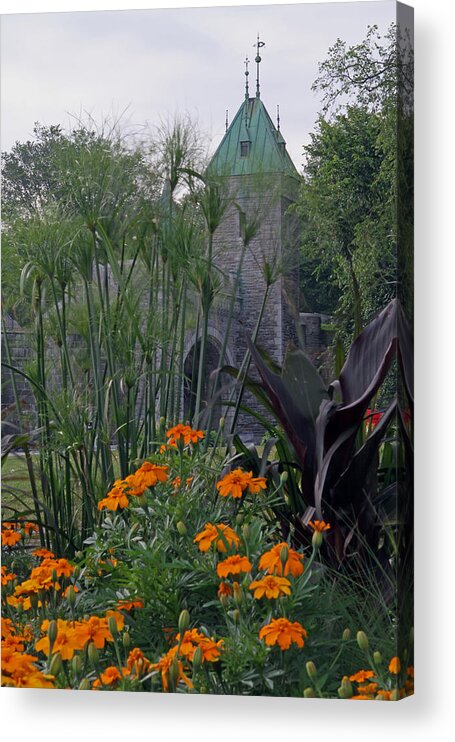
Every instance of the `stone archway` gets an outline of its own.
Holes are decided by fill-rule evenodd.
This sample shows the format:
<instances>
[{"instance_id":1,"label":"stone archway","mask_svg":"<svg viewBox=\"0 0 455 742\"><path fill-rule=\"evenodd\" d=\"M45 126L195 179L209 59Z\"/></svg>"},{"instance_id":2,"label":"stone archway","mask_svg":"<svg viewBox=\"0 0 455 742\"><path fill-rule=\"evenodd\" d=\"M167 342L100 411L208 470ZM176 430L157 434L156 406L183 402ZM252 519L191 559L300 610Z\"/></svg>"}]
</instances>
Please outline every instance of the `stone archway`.
<instances>
[{"instance_id":1,"label":"stone archway","mask_svg":"<svg viewBox=\"0 0 455 742\"><path fill-rule=\"evenodd\" d=\"M183 419L188 420L193 418L196 400L198 367L201 341L199 339L193 342L185 356L184 367L183 392ZM220 356L220 350L221 346L218 340L211 335L207 339L205 370L202 386L201 411L207 408L211 392L212 383L211 374L218 368ZM212 430L218 427L220 418L222 413L222 404L215 404L212 417ZM224 374L219 380L218 389L221 384L226 384L229 378ZM229 359L225 358L225 363L229 363Z\"/></svg>"}]
</instances>

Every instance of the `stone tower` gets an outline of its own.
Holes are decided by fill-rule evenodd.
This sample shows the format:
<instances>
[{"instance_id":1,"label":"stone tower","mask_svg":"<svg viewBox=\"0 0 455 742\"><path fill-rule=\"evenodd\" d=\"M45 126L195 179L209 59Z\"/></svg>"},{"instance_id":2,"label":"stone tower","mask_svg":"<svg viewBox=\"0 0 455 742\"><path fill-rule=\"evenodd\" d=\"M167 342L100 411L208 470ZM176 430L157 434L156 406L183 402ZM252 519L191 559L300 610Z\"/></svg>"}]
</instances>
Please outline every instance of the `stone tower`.
<instances>
[{"instance_id":1,"label":"stone tower","mask_svg":"<svg viewBox=\"0 0 455 742\"><path fill-rule=\"evenodd\" d=\"M257 343L277 362L281 364L288 341L296 339L295 327L298 320L299 302L298 234L296 217L288 211L298 192L299 175L287 151L285 141L280 130L279 117L275 126L260 96L259 75L259 48L263 43L258 41L258 54L256 58L258 73L255 97L250 97L247 66L245 97L210 162L207 173L219 180L226 192L230 204L214 236L214 255L226 285L234 285L240 259L242 263L235 301L235 310L224 362L239 368L247 352L246 336L252 337L261 316ZM224 333L227 314L222 301L211 318L210 331L213 360L212 368L216 368L217 351ZM243 437L259 438L261 429L248 416L240 416L238 423ZM254 223L256 232L243 251L245 228ZM250 406L257 407L249 395L244 401Z\"/></svg>"}]
</instances>

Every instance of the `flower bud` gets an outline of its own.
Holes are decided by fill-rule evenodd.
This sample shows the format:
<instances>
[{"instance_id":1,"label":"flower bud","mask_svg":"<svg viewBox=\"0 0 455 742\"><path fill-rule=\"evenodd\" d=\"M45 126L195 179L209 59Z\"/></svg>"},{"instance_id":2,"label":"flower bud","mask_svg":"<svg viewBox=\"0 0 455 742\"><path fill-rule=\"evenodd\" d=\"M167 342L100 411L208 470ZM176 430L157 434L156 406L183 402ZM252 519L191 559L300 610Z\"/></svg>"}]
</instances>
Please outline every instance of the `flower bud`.
<instances>
[{"instance_id":1,"label":"flower bud","mask_svg":"<svg viewBox=\"0 0 455 742\"><path fill-rule=\"evenodd\" d=\"M134 503L136 503L138 507L142 507L146 505L147 503L147 499L145 494L143 492L143 494L136 496L133 502Z\"/></svg>"},{"instance_id":2,"label":"flower bud","mask_svg":"<svg viewBox=\"0 0 455 742\"><path fill-rule=\"evenodd\" d=\"M233 589L233 594L236 605L241 605L243 596L243 591L241 586L236 582L234 582Z\"/></svg>"},{"instance_id":3,"label":"flower bud","mask_svg":"<svg viewBox=\"0 0 455 742\"><path fill-rule=\"evenodd\" d=\"M49 653L51 654L52 652L52 648L54 644L57 637L58 631L58 626L56 621L55 620L51 620L49 624L47 633L49 639L50 649Z\"/></svg>"},{"instance_id":4,"label":"flower bud","mask_svg":"<svg viewBox=\"0 0 455 742\"><path fill-rule=\"evenodd\" d=\"M190 620L190 616L188 610L183 609L180 614L178 622L178 628L182 638L185 633L189 626Z\"/></svg>"},{"instance_id":5,"label":"flower bud","mask_svg":"<svg viewBox=\"0 0 455 742\"><path fill-rule=\"evenodd\" d=\"M86 678L84 678L79 685L79 690L91 690L91 686L90 681Z\"/></svg>"},{"instance_id":6,"label":"flower bud","mask_svg":"<svg viewBox=\"0 0 455 742\"><path fill-rule=\"evenodd\" d=\"M164 427L165 423L165 421L166 421L164 416L161 416L159 420L159 423L161 427Z\"/></svg>"},{"instance_id":7,"label":"flower bud","mask_svg":"<svg viewBox=\"0 0 455 742\"><path fill-rule=\"evenodd\" d=\"M178 680L179 674L179 667L177 658L174 658L169 668L169 677L173 686L174 688Z\"/></svg>"},{"instance_id":8,"label":"flower bud","mask_svg":"<svg viewBox=\"0 0 455 742\"><path fill-rule=\"evenodd\" d=\"M219 426L220 430L223 430L225 426L225 419L222 415L219 420Z\"/></svg>"},{"instance_id":9,"label":"flower bud","mask_svg":"<svg viewBox=\"0 0 455 742\"><path fill-rule=\"evenodd\" d=\"M66 593L66 598L71 609L75 609L74 608L76 601L76 593L73 586L71 585L70 585Z\"/></svg>"},{"instance_id":10,"label":"flower bud","mask_svg":"<svg viewBox=\"0 0 455 742\"><path fill-rule=\"evenodd\" d=\"M108 627L111 634L114 638L119 634L118 629L117 622L114 616L112 614L108 619Z\"/></svg>"},{"instance_id":11,"label":"flower bud","mask_svg":"<svg viewBox=\"0 0 455 742\"><path fill-rule=\"evenodd\" d=\"M244 521L244 517L242 513L238 513L236 517L236 524L238 525L242 525Z\"/></svg>"},{"instance_id":12,"label":"flower bud","mask_svg":"<svg viewBox=\"0 0 455 742\"><path fill-rule=\"evenodd\" d=\"M223 608L226 610L229 605L229 599L227 595L223 594L220 597L220 601Z\"/></svg>"},{"instance_id":13,"label":"flower bud","mask_svg":"<svg viewBox=\"0 0 455 742\"><path fill-rule=\"evenodd\" d=\"M126 631L123 635L122 639L123 643L123 647L128 650L131 644L131 639L130 635L128 631Z\"/></svg>"},{"instance_id":14,"label":"flower bud","mask_svg":"<svg viewBox=\"0 0 455 742\"><path fill-rule=\"evenodd\" d=\"M393 701L398 701L400 698L399 690L396 688L391 691L390 700Z\"/></svg>"},{"instance_id":15,"label":"flower bud","mask_svg":"<svg viewBox=\"0 0 455 742\"><path fill-rule=\"evenodd\" d=\"M319 550L323 542L323 536L321 532L319 531L314 531L312 538L312 543L313 547L317 550Z\"/></svg>"},{"instance_id":16,"label":"flower bud","mask_svg":"<svg viewBox=\"0 0 455 742\"><path fill-rule=\"evenodd\" d=\"M71 666L72 664L72 670L75 676L79 676L82 670L82 664L81 659L79 655L74 655L72 661Z\"/></svg>"},{"instance_id":17,"label":"flower bud","mask_svg":"<svg viewBox=\"0 0 455 742\"><path fill-rule=\"evenodd\" d=\"M232 611L232 617L235 624L238 624L240 621L240 611L237 609L236 609Z\"/></svg>"},{"instance_id":18,"label":"flower bud","mask_svg":"<svg viewBox=\"0 0 455 742\"><path fill-rule=\"evenodd\" d=\"M73 578L76 582L79 579L81 571L80 567L77 564L74 568L73 573Z\"/></svg>"},{"instance_id":19,"label":"flower bud","mask_svg":"<svg viewBox=\"0 0 455 742\"><path fill-rule=\"evenodd\" d=\"M36 610L38 607L39 600L38 595L37 593L31 593L30 596L30 603L33 610Z\"/></svg>"},{"instance_id":20,"label":"flower bud","mask_svg":"<svg viewBox=\"0 0 455 742\"><path fill-rule=\"evenodd\" d=\"M287 471L283 471L280 476L280 484L281 486L285 484L287 481L289 477L289 475Z\"/></svg>"},{"instance_id":21,"label":"flower bud","mask_svg":"<svg viewBox=\"0 0 455 742\"><path fill-rule=\"evenodd\" d=\"M380 665L382 662L382 656L380 652L379 651L375 651L373 654L373 658L374 662L376 665Z\"/></svg>"},{"instance_id":22,"label":"flower bud","mask_svg":"<svg viewBox=\"0 0 455 742\"><path fill-rule=\"evenodd\" d=\"M202 664L203 658L203 654L202 650L200 646L197 646L194 652L193 659L193 665L194 669L198 669Z\"/></svg>"},{"instance_id":23,"label":"flower bud","mask_svg":"<svg viewBox=\"0 0 455 742\"><path fill-rule=\"evenodd\" d=\"M369 643L368 638L364 631L358 631L357 634L357 643L359 647L362 651L367 651L369 647Z\"/></svg>"},{"instance_id":24,"label":"flower bud","mask_svg":"<svg viewBox=\"0 0 455 742\"><path fill-rule=\"evenodd\" d=\"M344 641L345 642L350 640L351 636L351 630L348 628L347 628L343 631L342 636L342 641Z\"/></svg>"},{"instance_id":25,"label":"flower bud","mask_svg":"<svg viewBox=\"0 0 455 742\"><path fill-rule=\"evenodd\" d=\"M317 677L317 669L313 661L308 661L306 664L306 670L308 675L311 680L315 681Z\"/></svg>"},{"instance_id":26,"label":"flower bud","mask_svg":"<svg viewBox=\"0 0 455 742\"><path fill-rule=\"evenodd\" d=\"M180 521L177 522L176 526L178 533L182 536L186 535L187 534L187 530L186 526L184 522L180 520Z\"/></svg>"},{"instance_id":27,"label":"flower bud","mask_svg":"<svg viewBox=\"0 0 455 742\"><path fill-rule=\"evenodd\" d=\"M309 687L306 687L303 692L304 699L305 698L314 698L316 697L313 688Z\"/></svg>"},{"instance_id":28,"label":"flower bud","mask_svg":"<svg viewBox=\"0 0 455 742\"><path fill-rule=\"evenodd\" d=\"M353 694L353 690L352 685L348 677L349 676L344 676L341 681L341 685L338 689L338 694L340 698L345 699L351 698Z\"/></svg>"},{"instance_id":29,"label":"flower bud","mask_svg":"<svg viewBox=\"0 0 455 742\"><path fill-rule=\"evenodd\" d=\"M247 541L248 541L250 534L250 529L247 523L242 526L242 534L246 542Z\"/></svg>"},{"instance_id":30,"label":"flower bud","mask_svg":"<svg viewBox=\"0 0 455 742\"><path fill-rule=\"evenodd\" d=\"M280 559L282 567L284 574L285 567L288 560L289 553L289 549L287 545L285 545L281 547L280 552Z\"/></svg>"},{"instance_id":31,"label":"flower bud","mask_svg":"<svg viewBox=\"0 0 455 742\"><path fill-rule=\"evenodd\" d=\"M88 647L88 658L92 665L96 668L98 667L99 661L99 654L98 650L93 642L91 642Z\"/></svg>"},{"instance_id":32,"label":"flower bud","mask_svg":"<svg viewBox=\"0 0 455 742\"><path fill-rule=\"evenodd\" d=\"M61 656L59 652L53 655L49 668L49 673L55 677L57 677L63 668Z\"/></svg>"}]
</instances>

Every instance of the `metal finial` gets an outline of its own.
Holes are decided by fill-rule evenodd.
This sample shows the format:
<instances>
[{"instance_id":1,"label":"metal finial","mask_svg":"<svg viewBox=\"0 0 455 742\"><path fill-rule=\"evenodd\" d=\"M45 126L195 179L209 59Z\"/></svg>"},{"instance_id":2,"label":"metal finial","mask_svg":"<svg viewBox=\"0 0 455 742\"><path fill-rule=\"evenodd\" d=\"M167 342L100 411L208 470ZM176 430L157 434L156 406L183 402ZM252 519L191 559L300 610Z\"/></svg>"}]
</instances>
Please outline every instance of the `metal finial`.
<instances>
[{"instance_id":1,"label":"metal finial","mask_svg":"<svg viewBox=\"0 0 455 742\"><path fill-rule=\"evenodd\" d=\"M258 32L257 38L257 42L252 46L255 46L257 50L255 61L257 65L257 69L256 92L256 97L260 98L260 89L259 70L259 66L261 61L261 57L259 53L260 48L265 47L265 42L261 41Z\"/></svg>"},{"instance_id":2,"label":"metal finial","mask_svg":"<svg viewBox=\"0 0 455 742\"><path fill-rule=\"evenodd\" d=\"M277 107L277 131L280 132L280 109L278 104Z\"/></svg>"},{"instance_id":3,"label":"metal finial","mask_svg":"<svg viewBox=\"0 0 455 742\"><path fill-rule=\"evenodd\" d=\"M229 124L228 117L228 109L226 109L225 126L225 131L229 130L228 129Z\"/></svg>"},{"instance_id":4,"label":"metal finial","mask_svg":"<svg viewBox=\"0 0 455 742\"><path fill-rule=\"evenodd\" d=\"M246 56L245 63L245 99L248 100L249 98L249 82L248 80L249 72L248 68L249 62L248 56Z\"/></svg>"}]
</instances>

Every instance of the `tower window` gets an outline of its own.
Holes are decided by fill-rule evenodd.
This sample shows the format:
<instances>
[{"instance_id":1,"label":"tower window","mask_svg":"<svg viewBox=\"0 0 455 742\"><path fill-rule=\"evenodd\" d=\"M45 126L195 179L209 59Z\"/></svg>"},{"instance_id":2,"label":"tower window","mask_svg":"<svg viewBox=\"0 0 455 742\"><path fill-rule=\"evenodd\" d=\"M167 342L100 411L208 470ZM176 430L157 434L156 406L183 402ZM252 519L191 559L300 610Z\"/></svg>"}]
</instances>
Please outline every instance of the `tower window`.
<instances>
[{"instance_id":1,"label":"tower window","mask_svg":"<svg viewBox=\"0 0 455 742\"><path fill-rule=\"evenodd\" d=\"M249 156L249 152L250 142L248 141L241 141L240 144L240 156L243 157L247 157Z\"/></svg>"}]
</instances>

